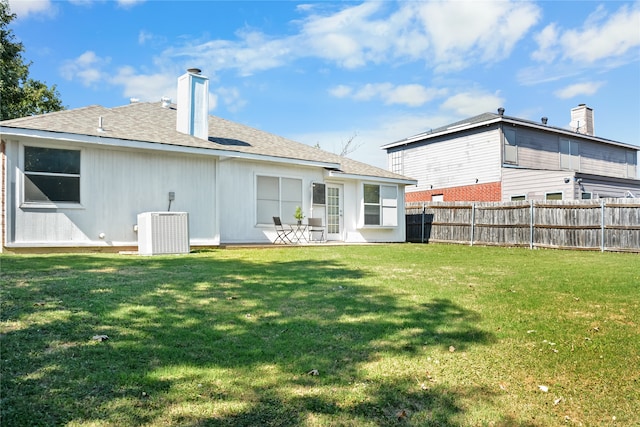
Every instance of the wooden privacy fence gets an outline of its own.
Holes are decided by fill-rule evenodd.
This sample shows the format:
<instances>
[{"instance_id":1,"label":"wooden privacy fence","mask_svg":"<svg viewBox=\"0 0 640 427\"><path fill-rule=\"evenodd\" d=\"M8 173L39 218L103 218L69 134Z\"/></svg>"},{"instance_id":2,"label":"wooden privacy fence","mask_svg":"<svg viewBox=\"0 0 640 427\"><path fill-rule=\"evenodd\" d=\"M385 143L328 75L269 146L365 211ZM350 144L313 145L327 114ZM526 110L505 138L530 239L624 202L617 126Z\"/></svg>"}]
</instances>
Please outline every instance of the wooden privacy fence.
<instances>
[{"instance_id":1,"label":"wooden privacy fence","mask_svg":"<svg viewBox=\"0 0 640 427\"><path fill-rule=\"evenodd\" d=\"M406 204L406 234L408 242L437 242L490 245L589 250L640 252L640 199L613 199L566 201L483 202L415 202Z\"/></svg>"}]
</instances>

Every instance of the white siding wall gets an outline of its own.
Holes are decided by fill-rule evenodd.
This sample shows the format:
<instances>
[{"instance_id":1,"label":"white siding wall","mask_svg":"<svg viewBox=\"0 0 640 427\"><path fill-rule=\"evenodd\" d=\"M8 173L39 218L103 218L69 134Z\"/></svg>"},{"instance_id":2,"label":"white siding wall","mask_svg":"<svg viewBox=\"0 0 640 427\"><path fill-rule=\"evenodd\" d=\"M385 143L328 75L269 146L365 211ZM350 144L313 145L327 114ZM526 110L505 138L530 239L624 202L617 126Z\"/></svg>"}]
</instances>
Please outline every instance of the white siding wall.
<instances>
[{"instance_id":1,"label":"white siding wall","mask_svg":"<svg viewBox=\"0 0 640 427\"><path fill-rule=\"evenodd\" d=\"M166 211L168 207L168 192L175 191L175 200L171 206L171 211L184 211L189 213L191 243L217 244L218 239L211 213L216 211L214 194L216 161L213 157L198 157L179 154L143 151L103 149L87 146L65 144L64 148L81 148L81 206L44 209L21 206L23 182L21 168L16 164L11 172L15 177L16 182L14 198L17 206L15 213L14 242L18 244L94 245L137 245L137 235L134 230L138 214L147 211ZM23 151L22 145L15 144L16 153L20 159ZM35 145L38 143L25 140L27 144ZM105 234L104 240L99 238L100 232ZM54 143L45 145L54 148Z\"/></svg>"},{"instance_id":2,"label":"white siding wall","mask_svg":"<svg viewBox=\"0 0 640 427\"><path fill-rule=\"evenodd\" d=\"M10 141L7 145L7 165L9 172L7 187L7 245L16 247L61 246L137 246L137 235L134 229L138 213L150 211L166 211L169 205L168 192L175 192L175 200L171 205L171 211L188 212L191 245L215 245L229 243L252 243L273 241L275 237L273 224L256 224L256 175L267 175L301 179L303 183L302 207L306 217L310 215L312 182L335 182L343 185L344 240L348 242L396 242L405 240L404 199L404 186L398 186L398 226L358 228L358 220L362 214L362 181L330 178L322 168L249 161L144 150L122 150L70 143L59 145L52 141L35 141L24 138L20 141ZM24 144L30 145L81 150L81 205L65 207L25 207L22 203L22 160ZM313 216L326 217L323 212L313 212ZM287 222L292 222L294 218L282 218Z\"/></svg>"},{"instance_id":3,"label":"white siding wall","mask_svg":"<svg viewBox=\"0 0 640 427\"><path fill-rule=\"evenodd\" d=\"M303 199L301 207L305 216L309 216L311 203L311 182L324 182L322 169L300 167L293 165L282 166L282 164L229 159L220 162L220 200L225 200L220 205L221 242L226 243L248 243L272 241L275 237L273 224L257 224L256 209L256 176L260 175L298 179L302 180ZM281 220L285 223L291 223L295 221L292 211L289 217L285 217L283 212Z\"/></svg>"},{"instance_id":4,"label":"white siding wall","mask_svg":"<svg viewBox=\"0 0 640 427\"><path fill-rule=\"evenodd\" d=\"M315 217L322 217L326 226L326 214L316 207L311 211L312 182L320 182L341 184L343 194L343 237L345 242L396 242L405 240L404 199L404 187L400 185L398 196L398 208L399 226L391 228L358 228L358 220L362 210L362 181L332 179L326 177L323 169L280 164L229 159L219 162L220 200L224 200L220 205L220 239L222 243L250 243L274 241L275 237L274 224L256 224L256 175L262 175L301 179L303 192L303 212L307 218L311 213ZM292 211L290 217L281 217L283 222L288 223L295 221Z\"/></svg>"},{"instance_id":5,"label":"white siding wall","mask_svg":"<svg viewBox=\"0 0 640 427\"><path fill-rule=\"evenodd\" d=\"M569 200L575 198L575 184L573 180L573 173L564 171L532 170L528 169L506 168L503 170L502 193L502 201L510 201L512 196L518 196L522 195L526 196L527 200L545 200L545 194L551 192L563 192L563 199ZM565 178L570 178L568 183L565 183Z\"/></svg>"},{"instance_id":6,"label":"white siding wall","mask_svg":"<svg viewBox=\"0 0 640 427\"><path fill-rule=\"evenodd\" d=\"M414 147L406 149L404 157L404 174L418 180L418 185L414 187L408 187L407 191L420 191L439 188L454 187L475 184L477 180L483 183L500 181L501 152L502 148L499 129L495 128L489 131L477 134L460 134L453 137L422 145L418 144Z\"/></svg>"}]
</instances>

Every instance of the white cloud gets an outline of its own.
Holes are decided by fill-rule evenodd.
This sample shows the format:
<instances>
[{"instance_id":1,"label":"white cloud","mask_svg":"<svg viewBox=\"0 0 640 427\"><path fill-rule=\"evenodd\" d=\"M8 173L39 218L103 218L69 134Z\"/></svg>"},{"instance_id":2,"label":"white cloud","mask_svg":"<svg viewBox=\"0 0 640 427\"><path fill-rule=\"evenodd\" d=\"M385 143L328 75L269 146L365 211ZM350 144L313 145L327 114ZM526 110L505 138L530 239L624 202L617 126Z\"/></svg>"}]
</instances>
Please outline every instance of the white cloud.
<instances>
[{"instance_id":1,"label":"white cloud","mask_svg":"<svg viewBox=\"0 0 640 427\"><path fill-rule=\"evenodd\" d=\"M577 62L588 62L593 63L611 57L622 56L634 48L634 56L637 56L637 48L640 44L640 3L636 3L632 9L627 5L622 6L618 11L609 17L603 10L601 5L587 20L583 28L579 30L568 30L562 36L560 41L565 57Z\"/></svg>"},{"instance_id":2,"label":"white cloud","mask_svg":"<svg viewBox=\"0 0 640 427\"><path fill-rule=\"evenodd\" d=\"M336 86L329 91L332 96L339 98L349 97L358 101L369 101L373 99L380 99L383 103L388 105L397 104L413 107L419 107L436 98L446 95L446 89L442 89L428 88L418 84L397 85L387 82L383 83L374 83L366 84L356 90L351 87L343 85Z\"/></svg>"},{"instance_id":3,"label":"white cloud","mask_svg":"<svg viewBox=\"0 0 640 427\"><path fill-rule=\"evenodd\" d=\"M71 3L80 6L90 6L95 3L103 3L111 0L67 0ZM129 8L137 4L138 4L143 2L147 0L116 0L117 6L124 8Z\"/></svg>"},{"instance_id":4,"label":"white cloud","mask_svg":"<svg viewBox=\"0 0 640 427\"><path fill-rule=\"evenodd\" d=\"M51 0L9 0L9 8L11 12L16 14L18 18L23 18L29 15L34 14L51 14L55 11Z\"/></svg>"},{"instance_id":5,"label":"white cloud","mask_svg":"<svg viewBox=\"0 0 640 427\"><path fill-rule=\"evenodd\" d=\"M349 96L352 92L352 88L348 86L344 85L338 85L328 90L331 96L333 96L337 98L345 98Z\"/></svg>"},{"instance_id":6,"label":"white cloud","mask_svg":"<svg viewBox=\"0 0 640 427\"><path fill-rule=\"evenodd\" d=\"M297 7L298 12L308 14L301 20L291 22L299 27L298 33L291 35L270 35L248 28L238 31L234 40L215 39L203 42L188 42L181 46L165 50L163 56L170 60L185 59L192 63L207 64L207 68L214 71L233 69L244 75L283 66L303 58L316 58L330 62L347 69L355 69L369 64L396 63L419 61L440 71L459 70L478 63L491 63L504 59L537 21L541 10L530 2L402 2L394 3L374 1L353 5L349 4L338 11L327 12L328 8L305 6Z\"/></svg>"},{"instance_id":7,"label":"white cloud","mask_svg":"<svg viewBox=\"0 0 640 427\"><path fill-rule=\"evenodd\" d=\"M558 33L557 24L553 23L548 25L540 32L533 36L538 45L538 49L531 54L532 59L543 62L550 63L557 57L559 50L557 45Z\"/></svg>"},{"instance_id":8,"label":"white cloud","mask_svg":"<svg viewBox=\"0 0 640 427\"><path fill-rule=\"evenodd\" d=\"M217 96L218 94L222 101L230 112L236 112L242 109L247 103L247 100L243 99L238 89L234 87L220 87L216 89Z\"/></svg>"},{"instance_id":9,"label":"white cloud","mask_svg":"<svg viewBox=\"0 0 640 427\"><path fill-rule=\"evenodd\" d=\"M129 8L141 3L145 2L147 0L117 0L118 5L123 8Z\"/></svg>"},{"instance_id":10,"label":"white cloud","mask_svg":"<svg viewBox=\"0 0 640 427\"><path fill-rule=\"evenodd\" d=\"M126 66L118 69L116 75L109 78L108 83L123 87L123 96L127 98L137 98L143 101L159 101L163 96L167 96L171 98L176 102L177 80L173 72L165 72L150 74L145 74L139 73L132 67Z\"/></svg>"},{"instance_id":11,"label":"white cloud","mask_svg":"<svg viewBox=\"0 0 640 427\"><path fill-rule=\"evenodd\" d=\"M418 14L433 46L433 54L436 68L442 71L449 70L459 70L477 62L495 62L508 56L516 44L540 18L540 9L534 4L527 2L435 2L419 3Z\"/></svg>"},{"instance_id":12,"label":"white cloud","mask_svg":"<svg viewBox=\"0 0 640 427\"><path fill-rule=\"evenodd\" d=\"M462 117L468 117L490 111L495 111L500 107L504 106L505 100L498 93L494 94L487 93L475 90L456 94L448 98L441 106L442 109L451 111L456 115Z\"/></svg>"},{"instance_id":13,"label":"white cloud","mask_svg":"<svg viewBox=\"0 0 640 427\"><path fill-rule=\"evenodd\" d=\"M92 51L86 51L75 59L66 61L62 66L60 70L62 76L68 80L78 80L85 86L91 86L98 83L106 77L102 69L107 64L110 62L110 58L102 58L98 56Z\"/></svg>"},{"instance_id":14,"label":"white cloud","mask_svg":"<svg viewBox=\"0 0 640 427\"><path fill-rule=\"evenodd\" d=\"M555 96L561 99L567 99L582 95L592 95L596 93L604 84L604 82L584 82L570 85L555 92L554 93Z\"/></svg>"},{"instance_id":15,"label":"white cloud","mask_svg":"<svg viewBox=\"0 0 640 427\"><path fill-rule=\"evenodd\" d=\"M585 21L580 29L561 29L555 24L548 25L534 37L539 47L532 55L533 59L540 61L549 62L557 57L579 64L603 67L602 60L613 60L631 54L631 60L638 60L637 49L640 45L640 33L638 29L640 24L640 2L636 2L631 6L627 4L623 5L614 14L609 14L601 4Z\"/></svg>"}]
</instances>

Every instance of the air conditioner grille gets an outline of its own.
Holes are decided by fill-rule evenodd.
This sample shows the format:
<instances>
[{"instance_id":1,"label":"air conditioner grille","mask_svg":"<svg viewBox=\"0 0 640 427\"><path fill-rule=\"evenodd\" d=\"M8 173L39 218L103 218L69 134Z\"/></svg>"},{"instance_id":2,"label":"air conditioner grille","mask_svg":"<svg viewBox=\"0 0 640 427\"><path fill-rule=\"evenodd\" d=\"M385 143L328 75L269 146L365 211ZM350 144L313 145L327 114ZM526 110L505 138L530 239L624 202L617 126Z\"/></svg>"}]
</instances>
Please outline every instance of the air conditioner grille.
<instances>
[{"instance_id":1,"label":"air conditioner grille","mask_svg":"<svg viewBox=\"0 0 640 427\"><path fill-rule=\"evenodd\" d=\"M145 212L138 215L138 238L139 254L144 255L167 254L178 254L189 253L190 249L189 242L188 213L184 212Z\"/></svg>"}]
</instances>

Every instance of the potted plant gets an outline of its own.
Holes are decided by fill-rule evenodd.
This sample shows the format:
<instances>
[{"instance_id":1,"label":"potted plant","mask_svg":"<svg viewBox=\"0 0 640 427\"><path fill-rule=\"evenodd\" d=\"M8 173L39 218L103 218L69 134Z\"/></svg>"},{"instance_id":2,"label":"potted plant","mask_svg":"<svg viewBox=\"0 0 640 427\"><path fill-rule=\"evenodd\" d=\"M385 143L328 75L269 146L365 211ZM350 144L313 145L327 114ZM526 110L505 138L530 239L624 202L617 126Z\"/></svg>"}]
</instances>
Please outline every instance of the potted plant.
<instances>
[{"instance_id":1,"label":"potted plant","mask_svg":"<svg viewBox=\"0 0 640 427\"><path fill-rule=\"evenodd\" d=\"M294 215L294 217L297 221L299 226L301 223L303 218L305 217L300 206L297 206Z\"/></svg>"}]
</instances>

